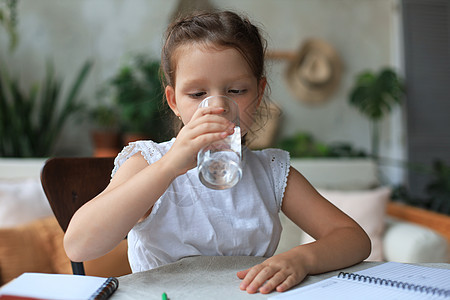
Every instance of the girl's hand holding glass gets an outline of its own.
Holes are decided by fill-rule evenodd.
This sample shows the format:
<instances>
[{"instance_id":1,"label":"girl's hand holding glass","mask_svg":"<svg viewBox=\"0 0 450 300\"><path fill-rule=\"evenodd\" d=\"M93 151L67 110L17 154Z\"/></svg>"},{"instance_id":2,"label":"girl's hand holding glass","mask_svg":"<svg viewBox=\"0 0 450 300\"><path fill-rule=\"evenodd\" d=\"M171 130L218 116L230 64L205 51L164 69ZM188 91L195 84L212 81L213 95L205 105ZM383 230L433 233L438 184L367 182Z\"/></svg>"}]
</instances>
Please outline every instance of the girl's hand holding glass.
<instances>
[{"instance_id":1,"label":"girl's hand holding glass","mask_svg":"<svg viewBox=\"0 0 450 300\"><path fill-rule=\"evenodd\" d=\"M206 107L197 109L191 118L180 131L173 146L168 152L166 156L170 157L171 162L176 171L177 175L180 175L195 167L197 163L197 153L204 147L212 143L223 139L234 132L234 125L235 124L220 116L223 113L224 109L219 107Z\"/></svg>"}]
</instances>

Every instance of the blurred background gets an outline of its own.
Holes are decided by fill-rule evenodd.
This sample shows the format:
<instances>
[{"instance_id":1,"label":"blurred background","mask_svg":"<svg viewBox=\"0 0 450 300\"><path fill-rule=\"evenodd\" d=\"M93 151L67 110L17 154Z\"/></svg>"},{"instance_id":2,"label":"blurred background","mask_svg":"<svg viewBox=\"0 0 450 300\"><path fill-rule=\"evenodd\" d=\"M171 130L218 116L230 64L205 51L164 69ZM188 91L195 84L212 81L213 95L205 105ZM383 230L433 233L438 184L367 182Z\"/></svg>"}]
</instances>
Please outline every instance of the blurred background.
<instances>
[{"instance_id":1,"label":"blurred background","mask_svg":"<svg viewBox=\"0 0 450 300\"><path fill-rule=\"evenodd\" d=\"M168 139L167 127L159 113L160 93L157 76L158 62L164 30L174 16L196 9L229 9L244 13L264 30L268 43L267 71L270 87L270 98L275 112L269 121L273 129L258 147L279 146L291 151L292 156L318 157L329 156L372 156L377 160L384 181L391 185L407 185L421 196L433 173L433 164L437 159L442 172L448 172L450 138L448 133L450 106L448 99L450 76L450 3L444 0L282 0L226 0L193 1L183 0L60 0L1 0L2 24L0 28L0 73L3 80L4 102L14 102L8 93L34 104L8 110L2 105L2 156L27 157L112 155L127 143L123 132L142 133L155 140ZM305 52L305 43L312 39L326 43L317 52L329 47L334 54L324 53L339 66L329 69L336 83L317 101L290 83ZM100 130L120 132L120 140L116 135L112 152L97 152L92 132ZM387 100L378 97L374 102L381 112L377 114L356 90L363 91L384 72L390 74L371 90L377 95L390 94ZM32 141L16 140L25 136Z\"/></svg>"}]
</instances>

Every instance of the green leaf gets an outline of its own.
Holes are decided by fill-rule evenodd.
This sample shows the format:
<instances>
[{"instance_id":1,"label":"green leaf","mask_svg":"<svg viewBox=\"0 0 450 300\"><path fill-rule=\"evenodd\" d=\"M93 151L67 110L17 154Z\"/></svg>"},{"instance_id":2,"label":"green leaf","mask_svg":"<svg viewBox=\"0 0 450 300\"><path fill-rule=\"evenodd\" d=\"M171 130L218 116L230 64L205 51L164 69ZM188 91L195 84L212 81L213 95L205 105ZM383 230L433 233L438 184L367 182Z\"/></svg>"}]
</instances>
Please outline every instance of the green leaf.
<instances>
[{"instance_id":1,"label":"green leaf","mask_svg":"<svg viewBox=\"0 0 450 300\"><path fill-rule=\"evenodd\" d=\"M0 70L0 152L1 156L18 157L46 157L51 155L55 142L69 117L80 112L85 105L78 102L78 94L90 68L85 65L79 73L66 98L61 98L62 81L55 76L53 65L48 62L46 73L40 85L32 85L26 93L20 87L17 80L9 80L6 69Z\"/></svg>"},{"instance_id":2,"label":"green leaf","mask_svg":"<svg viewBox=\"0 0 450 300\"><path fill-rule=\"evenodd\" d=\"M377 74L371 71L364 71L357 75L354 86L351 90L349 96L349 104L357 109L362 114L367 117L372 124L372 155L378 155L378 142L377 123L385 117L391 111L394 106L400 104L404 93L403 84L395 72L389 68L384 68L377 73Z\"/></svg>"}]
</instances>

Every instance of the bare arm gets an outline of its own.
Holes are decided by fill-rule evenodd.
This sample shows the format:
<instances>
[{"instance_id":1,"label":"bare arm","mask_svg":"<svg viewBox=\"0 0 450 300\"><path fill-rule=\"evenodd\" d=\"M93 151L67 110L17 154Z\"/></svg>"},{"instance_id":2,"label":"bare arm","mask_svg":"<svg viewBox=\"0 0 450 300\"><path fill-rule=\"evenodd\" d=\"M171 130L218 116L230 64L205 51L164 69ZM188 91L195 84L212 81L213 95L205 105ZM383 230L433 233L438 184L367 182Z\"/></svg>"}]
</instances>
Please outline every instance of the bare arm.
<instances>
[{"instance_id":1,"label":"bare arm","mask_svg":"<svg viewBox=\"0 0 450 300\"><path fill-rule=\"evenodd\" d=\"M64 246L67 254L72 261L83 261L93 259L105 254L114 248L128 233L137 222L149 212L155 203L166 190L172 181L178 176L185 173L196 165L196 153L203 147L215 141L222 139L234 131L234 124L217 115L223 112L223 108L203 108L197 110L191 120L180 132L170 150L159 160L149 165L139 152L129 159L119 168L114 177L106 189L96 197L84 205L75 213L70 222L64 238Z\"/></svg>"},{"instance_id":2,"label":"bare arm","mask_svg":"<svg viewBox=\"0 0 450 300\"><path fill-rule=\"evenodd\" d=\"M367 258L370 253L370 241L367 235L359 225L321 196L298 171L291 167L282 207L283 212L299 227L316 239L313 243L297 246L290 250L271 257L264 262L247 270L239 272L237 277L244 278L240 287L250 293L255 293L259 288L261 293L267 293L275 289L280 292L287 290L302 281L306 275L321 273L349 266L358 263Z\"/></svg>"},{"instance_id":3,"label":"bare arm","mask_svg":"<svg viewBox=\"0 0 450 300\"><path fill-rule=\"evenodd\" d=\"M153 205L164 192L175 176L166 159L162 159L149 166L141 154L136 154L125 162L119 169L106 189L96 197L81 207L72 218L64 238L64 245L67 254L72 261L81 261L93 259L105 254L115 247L127 234L138 221Z\"/></svg>"}]
</instances>

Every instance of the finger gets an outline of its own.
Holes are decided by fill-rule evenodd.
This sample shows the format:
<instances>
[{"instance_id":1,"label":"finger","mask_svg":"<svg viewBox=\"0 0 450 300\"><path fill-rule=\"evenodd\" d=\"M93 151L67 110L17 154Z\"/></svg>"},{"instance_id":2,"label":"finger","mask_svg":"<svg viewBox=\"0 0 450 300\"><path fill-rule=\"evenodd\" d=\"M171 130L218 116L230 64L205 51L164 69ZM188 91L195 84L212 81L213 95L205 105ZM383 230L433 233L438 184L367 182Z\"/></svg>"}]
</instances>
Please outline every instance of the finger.
<instances>
[{"instance_id":1,"label":"finger","mask_svg":"<svg viewBox=\"0 0 450 300\"><path fill-rule=\"evenodd\" d=\"M295 278L295 276L291 275L289 275L283 282L276 287L276 290L279 292L283 292L289 289L299 283L300 281Z\"/></svg>"},{"instance_id":2,"label":"finger","mask_svg":"<svg viewBox=\"0 0 450 300\"><path fill-rule=\"evenodd\" d=\"M201 108L198 108L195 112L193 116L193 118L211 114L215 114L216 115L221 114L223 113L225 109L220 107L205 107Z\"/></svg>"},{"instance_id":3,"label":"finger","mask_svg":"<svg viewBox=\"0 0 450 300\"><path fill-rule=\"evenodd\" d=\"M277 272L276 274L272 276L269 280L266 281L263 286L259 289L260 293L265 294L269 293L275 289L276 288L280 287L280 284L284 283L286 279L286 274L284 274L281 272Z\"/></svg>"},{"instance_id":4,"label":"finger","mask_svg":"<svg viewBox=\"0 0 450 300\"><path fill-rule=\"evenodd\" d=\"M233 134L235 125L231 122L230 122L226 120L224 121L217 122L213 121L204 122L197 124L192 124L192 128L190 128L192 131L193 136L199 136L203 134L209 133L220 132L226 132L229 134Z\"/></svg>"},{"instance_id":5,"label":"finger","mask_svg":"<svg viewBox=\"0 0 450 300\"><path fill-rule=\"evenodd\" d=\"M274 268L269 266L265 266L260 270L250 283L246 289L247 293L253 293L257 292L260 287L268 280L273 277L276 272L279 271Z\"/></svg>"},{"instance_id":6,"label":"finger","mask_svg":"<svg viewBox=\"0 0 450 300\"><path fill-rule=\"evenodd\" d=\"M242 272L246 272L246 274L242 281L240 285L240 289L245 291L254 278L259 272L264 267L261 265L257 265L253 267Z\"/></svg>"},{"instance_id":7,"label":"finger","mask_svg":"<svg viewBox=\"0 0 450 300\"><path fill-rule=\"evenodd\" d=\"M216 133L208 133L197 137L191 141L191 145L190 149L192 149L196 152L197 152L201 149L208 146L217 141L221 140L225 138L229 135L228 132L220 132Z\"/></svg>"},{"instance_id":8,"label":"finger","mask_svg":"<svg viewBox=\"0 0 450 300\"><path fill-rule=\"evenodd\" d=\"M218 124L222 126L228 127L229 126L235 126L235 124L227 119L218 115L214 115L208 114L210 115L204 115L197 118L193 118L187 123L185 127L194 130L194 129L205 128L205 126L209 126L213 124Z\"/></svg>"},{"instance_id":9,"label":"finger","mask_svg":"<svg viewBox=\"0 0 450 300\"><path fill-rule=\"evenodd\" d=\"M247 270L238 271L237 273L237 277L241 279L244 279L245 275L246 276L250 269L245 269Z\"/></svg>"},{"instance_id":10,"label":"finger","mask_svg":"<svg viewBox=\"0 0 450 300\"><path fill-rule=\"evenodd\" d=\"M195 111L194 114L190 120L189 120L188 124L196 121L200 120L205 123L205 119L208 120L214 120L218 121L219 120L223 121L228 120L223 116L222 115L224 111L224 108L216 107L206 107L204 108L200 108ZM220 116L220 119L216 119L219 118Z\"/></svg>"}]
</instances>

